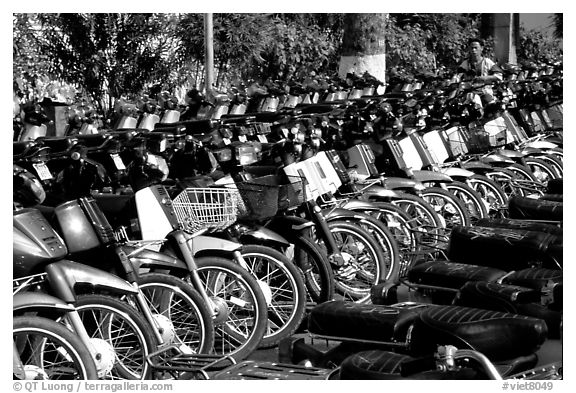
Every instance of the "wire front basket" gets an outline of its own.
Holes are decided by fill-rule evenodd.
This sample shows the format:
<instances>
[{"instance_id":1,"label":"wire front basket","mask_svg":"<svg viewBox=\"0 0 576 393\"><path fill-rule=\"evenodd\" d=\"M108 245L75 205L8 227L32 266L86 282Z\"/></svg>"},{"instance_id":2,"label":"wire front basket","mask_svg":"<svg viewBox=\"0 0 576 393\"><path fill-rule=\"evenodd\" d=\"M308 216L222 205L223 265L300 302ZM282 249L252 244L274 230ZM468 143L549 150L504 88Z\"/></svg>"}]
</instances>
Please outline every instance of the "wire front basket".
<instances>
[{"instance_id":1,"label":"wire front basket","mask_svg":"<svg viewBox=\"0 0 576 393\"><path fill-rule=\"evenodd\" d=\"M224 188L188 188L176 197L172 203L177 220L184 230L191 233L197 232L205 229L218 230L226 228L236 221L237 217L238 205L240 198L237 190Z\"/></svg>"}]
</instances>

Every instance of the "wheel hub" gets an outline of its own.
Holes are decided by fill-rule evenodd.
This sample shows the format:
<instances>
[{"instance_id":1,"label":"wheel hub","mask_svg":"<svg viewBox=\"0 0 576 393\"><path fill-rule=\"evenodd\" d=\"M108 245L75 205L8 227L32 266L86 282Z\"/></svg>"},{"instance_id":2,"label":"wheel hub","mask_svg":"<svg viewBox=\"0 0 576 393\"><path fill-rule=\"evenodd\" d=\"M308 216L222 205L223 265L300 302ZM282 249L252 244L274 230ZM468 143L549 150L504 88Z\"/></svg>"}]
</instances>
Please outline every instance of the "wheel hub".
<instances>
[{"instance_id":1,"label":"wheel hub","mask_svg":"<svg viewBox=\"0 0 576 393\"><path fill-rule=\"evenodd\" d=\"M264 296L267 304L269 306L271 306L272 302L272 291L269 285L265 282L261 280L257 280L257 281Z\"/></svg>"},{"instance_id":2,"label":"wheel hub","mask_svg":"<svg viewBox=\"0 0 576 393\"><path fill-rule=\"evenodd\" d=\"M28 380L46 380L50 379L48 375L42 368L35 365L24 365L24 371L25 379Z\"/></svg>"},{"instance_id":3,"label":"wheel hub","mask_svg":"<svg viewBox=\"0 0 576 393\"><path fill-rule=\"evenodd\" d=\"M165 345L171 344L175 342L176 335L174 326L172 322L169 318L164 315L160 314L155 314L153 316L161 336L163 341Z\"/></svg>"},{"instance_id":4,"label":"wheel hub","mask_svg":"<svg viewBox=\"0 0 576 393\"><path fill-rule=\"evenodd\" d=\"M227 320L229 315L229 311L228 306L225 299L218 297L212 297L211 299L214 311L216 315L214 317L214 325L220 325L224 324Z\"/></svg>"},{"instance_id":5,"label":"wheel hub","mask_svg":"<svg viewBox=\"0 0 576 393\"><path fill-rule=\"evenodd\" d=\"M96 355L94 360L98 373L99 379L110 373L114 366L117 360L115 351L111 344L104 340L99 338L91 338L90 342L92 346L96 351Z\"/></svg>"}]
</instances>

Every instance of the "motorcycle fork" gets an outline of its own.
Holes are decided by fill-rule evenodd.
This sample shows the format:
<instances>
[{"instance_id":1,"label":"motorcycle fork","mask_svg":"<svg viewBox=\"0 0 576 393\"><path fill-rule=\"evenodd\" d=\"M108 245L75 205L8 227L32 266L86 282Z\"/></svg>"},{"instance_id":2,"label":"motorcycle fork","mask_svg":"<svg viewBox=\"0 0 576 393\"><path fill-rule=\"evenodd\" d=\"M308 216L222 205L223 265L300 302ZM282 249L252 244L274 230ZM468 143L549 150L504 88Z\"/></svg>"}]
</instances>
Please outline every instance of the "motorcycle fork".
<instances>
[{"instance_id":1,"label":"motorcycle fork","mask_svg":"<svg viewBox=\"0 0 576 393\"><path fill-rule=\"evenodd\" d=\"M177 231L174 235L181 253L188 268L189 273L189 277L193 287L197 290L211 311L213 320L217 315L216 306L206 291L198 273L196 264L191 250L187 243L189 239L185 235L182 231Z\"/></svg>"},{"instance_id":2,"label":"motorcycle fork","mask_svg":"<svg viewBox=\"0 0 576 393\"><path fill-rule=\"evenodd\" d=\"M339 267L345 265L345 262L341 253L338 248L336 241L330 230L327 220L321 212L321 208L317 205L315 201L309 201L307 204L308 211L317 229L316 233L324 242L327 248L329 260L330 260L331 264L335 265Z\"/></svg>"}]
</instances>

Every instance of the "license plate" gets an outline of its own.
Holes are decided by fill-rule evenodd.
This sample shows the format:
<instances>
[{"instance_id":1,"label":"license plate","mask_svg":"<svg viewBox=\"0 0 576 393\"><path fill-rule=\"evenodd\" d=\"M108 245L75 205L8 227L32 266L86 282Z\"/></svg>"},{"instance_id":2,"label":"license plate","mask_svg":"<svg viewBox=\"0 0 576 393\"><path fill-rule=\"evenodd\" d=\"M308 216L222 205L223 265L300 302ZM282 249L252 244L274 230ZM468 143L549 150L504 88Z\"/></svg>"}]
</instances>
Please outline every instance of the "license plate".
<instances>
[{"instance_id":1,"label":"license plate","mask_svg":"<svg viewBox=\"0 0 576 393\"><path fill-rule=\"evenodd\" d=\"M267 143L268 141L266 135L259 134L258 137L259 141L262 143Z\"/></svg>"},{"instance_id":2,"label":"license plate","mask_svg":"<svg viewBox=\"0 0 576 393\"><path fill-rule=\"evenodd\" d=\"M53 177L51 173L45 163L33 163L33 165L41 181L42 180L48 180L53 179Z\"/></svg>"},{"instance_id":3,"label":"license plate","mask_svg":"<svg viewBox=\"0 0 576 393\"><path fill-rule=\"evenodd\" d=\"M239 141L244 143L245 142L247 141L247 137L244 135L239 135L238 138Z\"/></svg>"},{"instance_id":4,"label":"license plate","mask_svg":"<svg viewBox=\"0 0 576 393\"><path fill-rule=\"evenodd\" d=\"M110 155L113 160L115 165L118 170L125 170L126 168L121 158L118 154L112 154Z\"/></svg>"}]
</instances>

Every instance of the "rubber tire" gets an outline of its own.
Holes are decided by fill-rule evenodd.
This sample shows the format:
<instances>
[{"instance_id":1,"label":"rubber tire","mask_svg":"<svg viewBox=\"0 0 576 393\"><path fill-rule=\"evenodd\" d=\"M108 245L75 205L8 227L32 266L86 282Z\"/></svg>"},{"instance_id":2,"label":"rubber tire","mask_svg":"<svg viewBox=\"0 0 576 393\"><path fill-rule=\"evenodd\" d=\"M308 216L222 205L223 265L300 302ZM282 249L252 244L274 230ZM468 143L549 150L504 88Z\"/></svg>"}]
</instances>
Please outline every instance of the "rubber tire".
<instances>
[{"instance_id":1,"label":"rubber tire","mask_svg":"<svg viewBox=\"0 0 576 393\"><path fill-rule=\"evenodd\" d=\"M298 233L288 239L294 246L294 263L303 273L305 284L309 299L312 303L319 304L324 302L333 300L335 292L335 283L333 270L329 260L326 254L317 244L313 242L309 236ZM304 261L304 253L308 257Z\"/></svg>"},{"instance_id":2,"label":"rubber tire","mask_svg":"<svg viewBox=\"0 0 576 393\"><path fill-rule=\"evenodd\" d=\"M457 208L457 214L460 219L459 225L467 226L471 224L471 220L467 210L460 200L453 194L448 191L441 188L435 187L429 187L421 192L422 197L426 200L426 197L439 197L450 202L453 206ZM446 224L447 228L451 228L450 227L447 221Z\"/></svg>"},{"instance_id":3,"label":"rubber tire","mask_svg":"<svg viewBox=\"0 0 576 393\"><path fill-rule=\"evenodd\" d=\"M503 177L509 180L516 179L517 175L516 173L506 169L502 168L498 168L493 171L485 173L487 177L498 184L506 195L508 200L512 197L516 195L521 196L525 196L526 194L525 190L520 187L515 187L512 185L506 184L505 182L501 183L494 179L498 177ZM507 187L511 187L510 189Z\"/></svg>"},{"instance_id":4,"label":"rubber tire","mask_svg":"<svg viewBox=\"0 0 576 393\"><path fill-rule=\"evenodd\" d=\"M558 159L556 155L550 154L546 154L544 155L536 157L538 158L546 163L554 170L555 174L555 178L563 178L563 162L559 159Z\"/></svg>"},{"instance_id":5,"label":"rubber tire","mask_svg":"<svg viewBox=\"0 0 576 393\"><path fill-rule=\"evenodd\" d=\"M345 220L354 223L370 233L372 235L376 232L378 237L373 236L384 257L386 266L386 272L384 280L397 280L400 269L400 253L397 242L390 231L382 222L368 214L356 212L355 216L361 215L364 219L355 218L338 218L334 220ZM326 221L330 222L333 220L329 219Z\"/></svg>"},{"instance_id":6,"label":"rubber tire","mask_svg":"<svg viewBox=\"0 0 576 393\"><path fill-rule=\"evenodd\" d=\"M479 190L475 187L484 187L488 189L496 196L497 202L501 207L507 207L508 197L497 182L485 176L476 174L467 179L467 183L477 192L485 199L485 197L481 191L477 191ZM488 213L490 214L490 210Z\"/></svg>"},{"instance_id":7,"label":"rubber tire","mask_svg":"<svg viewBox=\"0 0 576 393\"><path fill-rule=\"evenodd\" d=\"M384 281L386 273L385 257L379 249L378 245L373 237L365 230L358 226L348 222L339 220L337 221L327 222L332 234L338 229L342 229L350 233L353 233L363 239L366 245L370 246L372 256L375 260L373 261L376 272L372 284L374 285ZM370 287L366 290L358 289L350 289L350 287L346 287L335 277L336 291L346 298L347 294L352 301L362 302L370 298Z\"/></svg>"},{"instance_id":8,"label":"rubber tire","mask_svg":"<svg viewBox=\"0 0 576 393\"><path fill-rule=\"evenodd\" d=\"M110 309L119 314L123 314L124 319L131 320L132 328L137 330L141 340L144 345L145 356L144 361L144 372L140 379L151 379L153 370L151 366L146 360L146 356L157 350L157 342L155 336L152 334L153 328L138 311L126 303L118 299L103 295L97 294L78 295L75 307L79 313L87 309L94 308L99 309L103 308ZM124 375L123 378L128 379Z\"/></svg>"},{"instance_id":9,"label":"rubber tire","mask_svg":"<svg viewBox=\"0 0 576 393\"><path fill-rule=\"evenodd\" d=\"M267 307L265 298L259 285L252 275L232 261L223 258L213 257L200 257L195 259L197 270L202 278L201 273L210 270L221 271L234 276L250 291L250 295L255 301L255 307L256 313L254 326L245 342L232 351L224 353L219 353L215 343L214 353L220 355L227 355L238 361L242 360L254 352L257 348L265 333L267 325ZM218 341L219 327L215 325L215 340Z\"/></svg>"},{"instance_id":10,"label":"rubber tire","mask_svg":"<svg viewBox=\"0 0 576 393\"><path fill-rule=\"evenodd\" d=\"M470 198L474 205L473 211L468 210L472 223L480 219L488 217L488 212L486 206L483 201L482 196L468 185L461 182L456 181L445 185L446 189L456 195L462 202L464 206L468 208L468 206L462 198L461 194L465 194L469 198Z\"/></svg>"},{"instance_id":11,"label":"rubber tire","mask_svg":"<svg viewBox=\"0 0 576 393\"><path fill-rule=\"evenodd\" d=\"M528 166L536 178L536 175L534 171L534 167L547 174L548 178L539 182L546 184L549 180L553 179L558 178L555 169L551 167L548 163L538 158L533 157L529 157L525 159L526 166Z\"/></svg>"},{"instance_id":12,"label":"rubber tire","mask_svg":"<svg viewBox=\"0 0 576 393\"><path fill-rule=\"evenodd\" d=\"M385 202L372 202L374 207L369 209L363 208L358 208L352 211L357 211L372 215L386 226L396 240L400 252L399 269L398 276L402 277L406 274L408 270L415 262L418 257L417 253L420 248L420 237L413 219L403 210L399 207L391 203ZM394 223L391 223L390 216L393 216Z\"/></svg>"},{"instance_id":13,"label":"rubber tire","mask_svg":"<svg viewBox=\"0 0 576 393\"><path fill-rule=\"evenodd\" d=\"M44 336L50 336L61 344L67 353L73 360L74 364L77 364L80 372L78 379L83 380L97 380L98 376L95 364L91 354L86 346L82 341L79 336L61 324L50 319L37 316L15 316L13 319L13 334L28 331L42 331Z\"/></svg>"},{"instance_id":14,"label":"rubber tire","mask_svg":"<svg viewBox=\"0 0 576 393\"><path fill-rule=\"evenodd\" d=\"M412 217L419 221L419 217L412 215L408 209L411 207L419 210L425 213L427 218L426 222L429 227L436 228L445 228L446 226L443 220L429 203L419 196L404 193L390 201L394 205L399 207Z\"/></svg>"},{"instance_id":15,"label":"rubber tire","mask_svg":"<svg viewBox=\"0 0 576 393\"><path fill-rule=\"evenodd\" d=\"M518 164L513 164L508 166L504 169L506 169L512 172L516 175L518 179L525 180L529 180L538 183L540 183L528 167Z\"/></svg>"},{"instance_id":16,"label":"rubber tire","mask_svg":"<svg viewBox=\"0 0 576 393\"><path fill-rule=\"evenodd\" d=\"M306 289L304 281L304 276L301 270L297 267L283 254L272 248L260 245L244 245L240 251L245 260L249 264L247 257L254 256L270 258L275 267L282 271L282 275L289 281L294 296L296 300L291 308L291 312L287 321L276 331L270 333L270 316L273 311L268 306L268 324L267 331L264 335L260 343L259 348L268 348L276 346L281 340L292 335L300 325L305 315L306 309Z\"/></svg>"},{"instance_id":17,"label":"rubber tire","mask_svg":"<svg viewBox=\"0 0 576 393\"><path fill-rule=\"evenodd\" d=\"M138 282L141 292L150 286L159 285L165 287L172 287L174 292L179 292L179 296L186 297L192 309L190 312L195 314L201 326L201 333L199 341L200 344L198 348L193 348L194 353L207 354L211 352L214 344L214 327L210 310L201 295L190 285L184 281L176 277L161 273L147 273L139 276Z\"/></svg>"}]
</instances>

